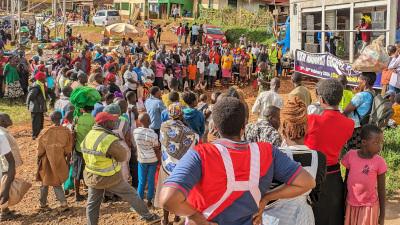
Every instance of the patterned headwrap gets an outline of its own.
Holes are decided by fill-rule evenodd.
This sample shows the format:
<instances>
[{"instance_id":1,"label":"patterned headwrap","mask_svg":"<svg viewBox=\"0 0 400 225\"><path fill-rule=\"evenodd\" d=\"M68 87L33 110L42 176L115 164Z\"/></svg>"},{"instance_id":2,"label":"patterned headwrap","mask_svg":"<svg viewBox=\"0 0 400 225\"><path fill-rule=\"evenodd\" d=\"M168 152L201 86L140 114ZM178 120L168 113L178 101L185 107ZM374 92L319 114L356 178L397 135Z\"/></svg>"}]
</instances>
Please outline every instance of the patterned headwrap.
<instances>
[{"instance_id":1,"label":"patterned headwrap","mask_svg":"<svg viewBox=\"0 0 400 225\"><path fill-rule=\"evenodd\" d=\"M283 136L291 140L296 140L300 139L304 137L306 133L307 119L307 108L304 102L297 96L291 96L286 103L281 111L281 121L282 125L281 127Z\"/></svg>"},{"instance_id":2,"label":"patterned headwrap","mask_svg":"<svg viewBox=\"0 0 400 225\"><path fill-rule=\"evenodd\" d=\"M176 119L180 118L183 114L183 110L181 105L179 104L181 103L172 103L170 106L169 104L168 111L170 119Z\"/></svg>"}]
</instances>

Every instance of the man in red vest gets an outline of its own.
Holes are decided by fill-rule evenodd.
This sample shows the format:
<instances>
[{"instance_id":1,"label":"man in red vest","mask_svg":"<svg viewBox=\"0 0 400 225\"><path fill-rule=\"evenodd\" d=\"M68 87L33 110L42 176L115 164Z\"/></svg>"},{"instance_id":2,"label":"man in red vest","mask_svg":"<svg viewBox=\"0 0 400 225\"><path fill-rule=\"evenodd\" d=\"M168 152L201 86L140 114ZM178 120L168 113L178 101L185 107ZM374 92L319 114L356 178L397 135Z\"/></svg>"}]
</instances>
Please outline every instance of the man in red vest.
<instances>
[{"instance_id":1,"label":"man in red vest","mask_svg":"<svg viewBox=\"0 0 400 225\"><path fill-rule=\"evenodd\" d=\"M202 144L197 146L186 153L165 183L161 193L161 204L163 208L179 216L186 216L189 224L199 224L210 225L215 224L226 225L253 225L253 215L257 212L260 199L268 190L273 179L285 183L282 187L269 192L267 199L271 201L282 198L291 198L306 192L315 186L314 179L300 166L289 158L277 148L268 143L249 143L241 140L245 125L245 106L238 99L231 97L225 97L216 103L213 109L212 118L219 133L222 138L212 143Z\"/></svg>"}]
</instances>

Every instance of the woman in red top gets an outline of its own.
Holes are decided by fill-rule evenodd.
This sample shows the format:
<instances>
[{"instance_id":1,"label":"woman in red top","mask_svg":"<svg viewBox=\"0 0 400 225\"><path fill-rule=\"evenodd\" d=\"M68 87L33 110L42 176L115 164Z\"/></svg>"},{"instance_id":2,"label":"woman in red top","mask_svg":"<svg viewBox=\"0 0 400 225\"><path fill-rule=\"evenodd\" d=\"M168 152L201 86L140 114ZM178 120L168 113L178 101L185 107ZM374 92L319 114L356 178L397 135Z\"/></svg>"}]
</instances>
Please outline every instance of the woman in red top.
<instances>
[{"instance_id":1,"label":"woman in red top","mask_svg":"<svg viewBox=\"0 0 400 225\"><path fill-rule=\"evenodd\" d=\"M340 171L339 158L341 152L346 142L351 138L354 127L354 122L340 113L338 106L341 100L343 93L343 87L339 81L334 79L326 79L319 82L317 88L319 102L324 110L321 115L308 115L307 131L304 142L307 147L321 152L326 155L327 169L326 181L322 185L319 200L313 206L316 225L343 225L344 221L344 210L345 206L344 199L344 186Z\"/></svg>"}]
</instances>

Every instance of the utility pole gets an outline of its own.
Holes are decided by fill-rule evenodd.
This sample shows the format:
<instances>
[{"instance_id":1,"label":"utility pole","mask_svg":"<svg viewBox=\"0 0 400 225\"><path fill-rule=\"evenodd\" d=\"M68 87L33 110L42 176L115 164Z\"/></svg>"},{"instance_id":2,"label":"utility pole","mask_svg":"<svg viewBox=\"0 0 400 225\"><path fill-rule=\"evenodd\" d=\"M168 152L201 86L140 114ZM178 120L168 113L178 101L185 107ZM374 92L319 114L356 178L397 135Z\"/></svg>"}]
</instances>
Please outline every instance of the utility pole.
<instances>
[{"instance_id":1,"label":"utility pole","mask_svg":"<svg viewBox=\"0 0 400 225\"><path fill-rule=\"evenodd\" d=\"M14 20L15 12L15 0L11 0L11 41L14 41L15 39L15 24Z\"/></svg>"},{"instance_id":2,"label":"utility pole","mask_svg":"<svg viewBox=\"0 0 400 225\"><path fill-rule=\"evenodd\" d=\"M65 40L65 35L66 29L65 31L66 27L67 20L66 13L66 0L63 0L63 27L64 38Z\"/></svg>"},{"instance_id":3,"label":"utility pole","mask_svg":"<svg viewBox=\"0 0 400 225\"><path fill-rule=\"evenodd\" d=\"M18 9L17 7L18 17L18 43L21 44L21 16L22 18L21 11L21 1L23 0L17 0L17 5Z\"/></svg>"}]
</instances>

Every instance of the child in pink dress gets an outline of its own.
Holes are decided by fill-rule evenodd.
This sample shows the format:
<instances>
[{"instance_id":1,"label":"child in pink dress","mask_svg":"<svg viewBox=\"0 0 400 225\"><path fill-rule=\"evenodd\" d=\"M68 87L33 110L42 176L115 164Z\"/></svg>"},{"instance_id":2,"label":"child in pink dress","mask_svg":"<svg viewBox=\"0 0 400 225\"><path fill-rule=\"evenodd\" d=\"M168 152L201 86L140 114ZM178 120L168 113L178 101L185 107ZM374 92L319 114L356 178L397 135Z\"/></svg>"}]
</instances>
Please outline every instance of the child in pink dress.
<instances>
[{"instance_id":1,"label":"child in pink dress","mask_svg":"<svg viewBox=\"0 0 400 225\"><path fill-rule=\"evenodd\" d=\"M378 154L382 149L384 138L382 130L374 125L367 125L362 128L361 135L362 142L360 150L350 150L344 157L341 162L346 169L347 196L346 199L347 205L345 219L345 225L376 225L384 223L385 211L385 174L387 170L387 166L385 160L380 156Z\"/></svg>"}]
</instances>

